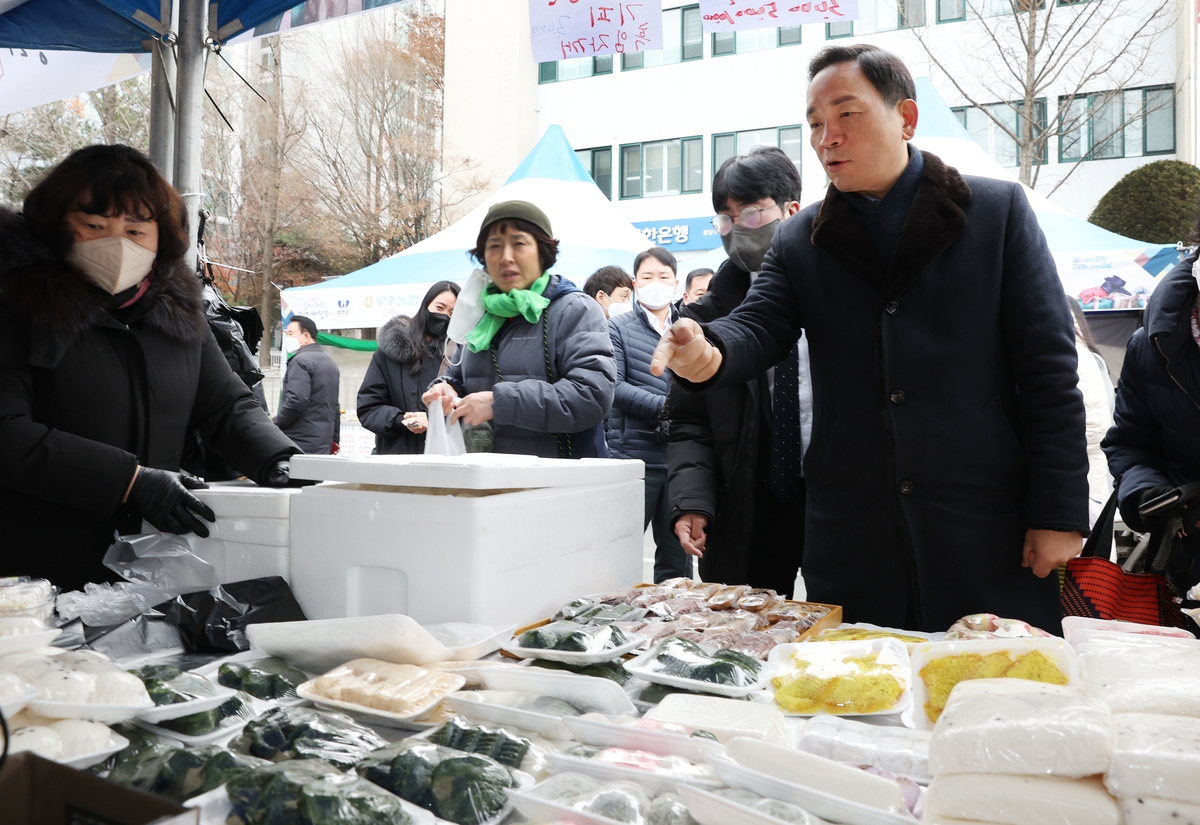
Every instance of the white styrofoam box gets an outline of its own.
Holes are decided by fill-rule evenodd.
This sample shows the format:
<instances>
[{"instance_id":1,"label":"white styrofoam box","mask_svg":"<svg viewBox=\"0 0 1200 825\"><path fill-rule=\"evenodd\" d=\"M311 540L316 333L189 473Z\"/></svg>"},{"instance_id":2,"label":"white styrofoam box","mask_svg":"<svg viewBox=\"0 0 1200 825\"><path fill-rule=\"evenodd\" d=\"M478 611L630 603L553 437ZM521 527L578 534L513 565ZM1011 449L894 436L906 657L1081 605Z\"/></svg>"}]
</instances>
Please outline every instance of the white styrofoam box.
<instances>
[{"instance_id":1,"label":"white styrofoam box","mask_svg":"<svg viewBox=\"0 0 1200 825\"><path fill-rule=\"evenodd\" d=\"M277 489L257 486L250 482L219 482L209 484L209 489L193 491L195 496L212 508L218 519L289 519L291 497L300 491L295 488Z\"/></svg>"},{"instance_id":2,"label":"white styrofoam box","mask_svg":"<svg viewBox=\"0 0 1200 825\"><path fill-rule=\"evenodd\" d=\"M214 524L208 524L211 537L237 543L288 547L290 536L290 521L286 518L227 518L219 516Z\"/></svg>"},{"instance_id":3,"label":"white styrofoam box","mask_svg":"<svg viewBox=\"0 0 1200 825\"><path fill-rule=\"evenodd\" d=\"M301 479L346 482L389 486L450 488L462 490L506 490L605 484L644 478L644 464L640 461L608 459L549 459L530 456L495 453L475 453L460 456L392 455L355 459L336 456L296 455L291 460L291 477Z\"/></svg>"},{"instance_id":4,"label":"white styrofoam box","mask_svg":"<svg viewBox=\"0 0 1200 825\"><path fill-rule=\"evenodd\" d=\"M290 549L288 545L263 545L228 541L213 537L201 538L192 533L182 536L197 556L213 565L222 584L256 578L275 576L288 577L290 570Z\"/></svg>"},{"instance_id":5,"label":"white styrofoam box","mask_svg":"<svg viewBox=\"0 0 1200 825\"><path fill-rule=\"evenodd\" d=\"M486 624L524 623L549 616L571 597L637 584L642 576L644 490L642 462L632 462L638 477L587 485L467 495L425 494L333 482L303 489L292 510L291 588L307 617L315 619L395 613L407 614L425 625L452 621Z\"/></svg>"}]
</instances>

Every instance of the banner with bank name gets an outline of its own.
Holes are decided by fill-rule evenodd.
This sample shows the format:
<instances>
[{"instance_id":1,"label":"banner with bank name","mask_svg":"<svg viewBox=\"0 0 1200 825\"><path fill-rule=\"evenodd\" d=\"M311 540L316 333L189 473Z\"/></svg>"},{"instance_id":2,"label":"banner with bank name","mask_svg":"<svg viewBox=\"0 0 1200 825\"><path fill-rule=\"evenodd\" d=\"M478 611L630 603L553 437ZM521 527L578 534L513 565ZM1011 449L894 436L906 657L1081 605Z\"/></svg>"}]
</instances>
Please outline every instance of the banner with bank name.
<instances>
[{"instance_id":1,"label":"banner with bank name","mask_svg":"<svg viewBox=\"0 0 1200 825\"><path fill-rule=\"evenodd\" d=\"M811 23L831 23L853 21L859 18L858 0L773 0L766 2L759 0L699 0L704 31L711 32L745 30L770 27L788 27Z\"/></svg>"}]
</instances>

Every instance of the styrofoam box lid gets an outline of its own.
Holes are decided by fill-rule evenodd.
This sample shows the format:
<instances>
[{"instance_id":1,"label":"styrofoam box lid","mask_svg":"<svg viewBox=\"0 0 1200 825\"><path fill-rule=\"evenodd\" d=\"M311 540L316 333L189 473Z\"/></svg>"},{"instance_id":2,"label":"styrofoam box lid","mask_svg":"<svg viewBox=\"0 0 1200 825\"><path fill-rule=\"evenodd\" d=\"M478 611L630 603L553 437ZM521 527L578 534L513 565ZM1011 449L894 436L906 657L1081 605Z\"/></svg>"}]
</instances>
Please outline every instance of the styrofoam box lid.
<instances>
[{"instance_id":1,"label":"styrofoam box lid","mask_svg":"<svg viewBox=\"0 0 1200 825\"><path fill-rule=\"evenodd\" d=\"M288 519L290 514L290 497L300 491L296 488L276 489L256 486L249 482L241 483L231 483L211 483L207 490L194 491L194 495L211 507L218 518Z\"/></svg>"},{"instance_id":2,"label":"styrofoam box lid","mask_svg":"<svg viewBox=\"0 0 1200 825\"><path fill-rule=\"evenodd\" d=\"M470 490L507 490L608 484L644 478L644 464L641 460L595 459L549 459L530 456L493 453L477 453L460 456L390 455L359 458L298 455L291 458L291 477L299 479L343 482L405 487L451 488Z\"/></svg>"}]
</instances>

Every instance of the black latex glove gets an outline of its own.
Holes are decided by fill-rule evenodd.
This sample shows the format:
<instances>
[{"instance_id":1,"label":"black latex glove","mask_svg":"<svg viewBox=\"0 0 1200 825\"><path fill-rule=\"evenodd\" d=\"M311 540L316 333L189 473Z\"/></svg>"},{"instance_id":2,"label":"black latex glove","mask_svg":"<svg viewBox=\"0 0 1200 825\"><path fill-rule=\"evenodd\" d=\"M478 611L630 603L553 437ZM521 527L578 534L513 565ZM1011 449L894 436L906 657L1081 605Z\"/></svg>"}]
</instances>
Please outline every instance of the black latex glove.
<instances>
[{"instance_id":1,"label":"black latex glove","mask_svg":"<svg viewBox=\"0 0 1200 825\"><path fill-rule=\"evenodd\" d=\"M139 470L128 495L128 502L139 510L145 520L159 530L177 534L192 532L205 539L210 535L207 525L198 516L215 523L216 516L208 506L190 493L189 489L206 489L203 482L193 477L182 477L176 473L142 466Z\"/></svg>"},{"instance_id":2,"label":"black latex glove","mask_svg":"<svg viewBox=\"0 0 1200 825\"><path fill-rule=\"evenodd\" d=\"M264 477L264 485L269 487L276 488L301 487L314 485L318 482L314 480L308 480L290 479L290 459L285 459L278 462L270 469L266 473Z\"/></svg>"}]
</instances>

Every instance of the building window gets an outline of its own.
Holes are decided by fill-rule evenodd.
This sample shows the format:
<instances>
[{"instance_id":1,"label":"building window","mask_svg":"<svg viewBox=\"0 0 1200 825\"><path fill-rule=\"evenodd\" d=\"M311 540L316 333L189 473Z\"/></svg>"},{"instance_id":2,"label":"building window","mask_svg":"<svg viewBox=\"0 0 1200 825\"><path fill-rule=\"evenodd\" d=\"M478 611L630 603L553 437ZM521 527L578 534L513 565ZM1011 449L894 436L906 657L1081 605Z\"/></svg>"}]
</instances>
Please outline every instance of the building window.
<instances>
[{"instance_id":1,"label":"building window","mask_svg":"<svg viewBox=\"0 0 1200 825\"><path fill-rule=\"evenodd\" d=\"M951 109L962 125L981 146L1002 166L1014 167L1021 165L1022 157L1019 142L1010 137L1004 130L1009 130L1014 134L1020 134L1023 127L1023 102L1005 103L986 104L982 109L973 107L959 107ZM1036 136L1044 133L1047 127L1047 104L1044 98L1035 99L1033 124ZM1038 157L1033 160L1036 165L1049 163L1048 147L1044 142ZM1004 129L997 125L988 112L1004 125Z\"/></svg>"},{"instance_id":2,"label":"building window","mask_svg":"<svg viewBox=\"0 0 1200 825\"><path fill-rule=\"evenodd\" d=\"M954 22L958 22L966 19L966 4L965 0L937 0L937 23Z\"/></svg>"},{"instance_id":3,"label":"building window","mask_svg":"<svg viewBox=\"0 0 1200 825\"><path fill-rule=\"evenodd\" d=\"M612 195L612 147L601 147L576 151L577 156L600 190L604 193L605 197L611 199Z\"/></svg>"},{"instance_id":4,"label":"building window","mask_svg":"<svg viewBox=\"0 0 1200 825\"><path fill-rule=\"evenodd\" d=\"M829 40L854 36L854 25L853 21L845 21L836 23L826 23L826 39Z\"/></svg>"},{"instance_id":5,"label":"building window","mask_svg":"<svg viewBox=\"0 0 1200 825\"><path fill-rule=\"evenodd\" d=\"M712 55L717 56L745 53L801 43L801 26L792 27L765 28L746 30L717 32L712 34Z\"/></svg>"},{"instance_id":6,"label":"building window","mask_svg":"<svg viewBox=\"0 0 1200 825\"><path fill-rule=\"evenodd\" d=\"M622 70L629 70L701 59L703 55L703 35L702 20L698 5L664 11L662 20L663 32L663 49L640 52L627 52L622 55Z\"/></svg>"},{"instance_id":7,"label":"building window","mask_svg":"<svg viewBox=\"0 0 1200 825\"><path fill-rule=\"evenodd\" d=\"M702 191L703 177L702 140L698 137L693 137L621 146L621 199L684 194Z\"/></svg>"},{"instance_id":8,"label":"building window","mask_svg":"<svg viewBox=\"0 0 1200 825\"><path fill-rule=\"evenodd\" d=\"M801 166L801 154L804 137L802 126L788 126L713 135L713 176L729 158L747 153L756 146L767 145L779 148L796 164L798 171Z\"/></svg>"},{"instance_id":9,"label":"building window","mask_svg":"<svg viewBox=\"0 0 1200 825\"><path fill-rule=\"evenodd\" d=\"M925 0L897 0L897 28L901 29L922 27L926 24Z\"/></svg>"},{"instance_id":10,"label":"building window","mask_svg":"<svg viewBox=\"0 0 1200 825\"><path fill-rule=\"evenodd\" d=\"M558 61L539 63L539 84L543 84L576 79L612 73L614 63L612 54L601 56L577 58Z\"/></svg>"},{"instance_id":11,"label":"building window","mask_svg":"<svg viewBox=\"0 0 1200 825\"><path fill-rule=\"evenodd\" d=\"M801 26L780 27L777 29L778 35L778 46L796 45L801 43Z\"/></svg>"},{"instance_id":12,"label":"building window","mask_svg":"<svg viewBox=\"0 0 1200 825\"><path fill-rule=\"evenodd\" d=\"M1059 126L1060 130L1059 161L1100 160L1174 153L1175 149L1175 108L1173 87L1157 86L1113 92L1104 92L1078 96L1072 99L1059 98Z\"/></svg>"}]
</instances>

